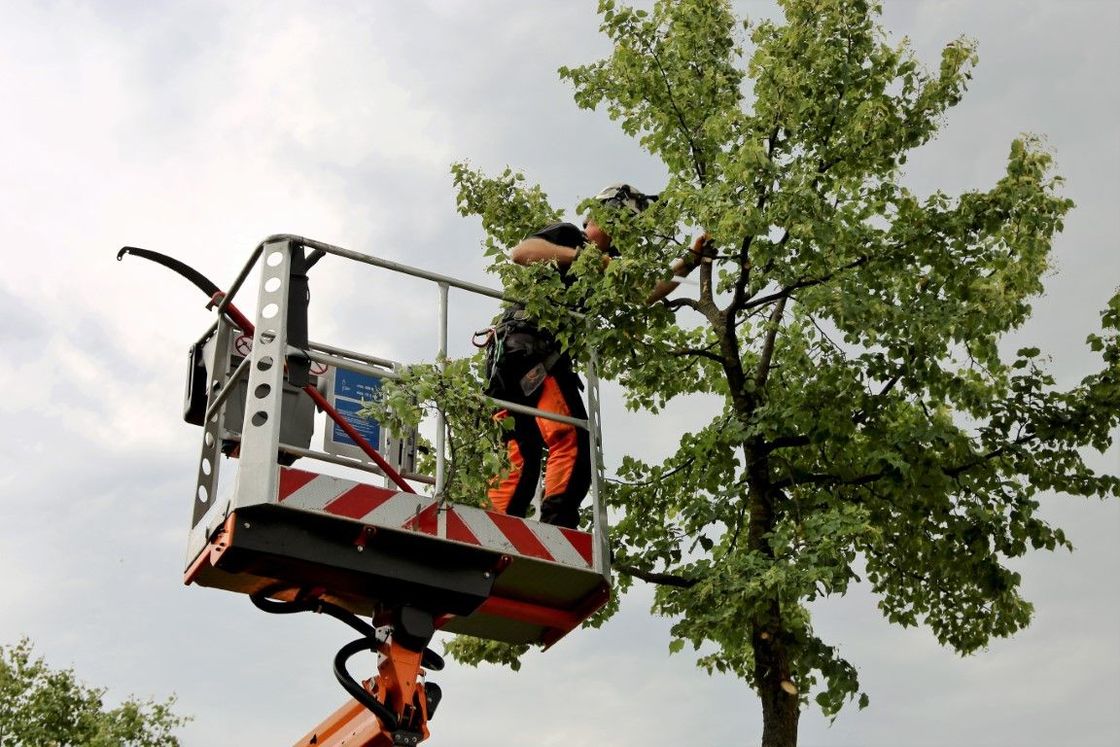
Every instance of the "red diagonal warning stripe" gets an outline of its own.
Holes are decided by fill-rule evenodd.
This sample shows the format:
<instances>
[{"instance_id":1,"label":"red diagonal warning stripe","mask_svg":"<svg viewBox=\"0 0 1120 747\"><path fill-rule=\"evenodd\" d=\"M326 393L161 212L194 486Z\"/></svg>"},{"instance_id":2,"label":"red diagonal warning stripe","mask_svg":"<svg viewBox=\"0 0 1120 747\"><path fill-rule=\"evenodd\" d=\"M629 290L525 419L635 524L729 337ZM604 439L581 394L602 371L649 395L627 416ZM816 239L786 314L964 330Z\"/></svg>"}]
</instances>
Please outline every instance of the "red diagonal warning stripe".
<instances>
[{"instance_id":1,"label":"red diagonal warning stripe","mask_svg":"<svg viewBox=\"0 0 1120 747\"><path fill-rule=\"evenodd\" d=\"M363 484L358 484L325 506L323 510L330 513L356 519L361 518L396 495L394 491L378 488Z\"/></svg>"},{"instance_id":2,"label":"red diagonal warning stripe","mask_svg":"<svg viewBox=\"0 0 1120 747\"><path fill-rule=\"evenodd\" d=\"M281 467L278 484L278 501L282 501L310 482L315 479L318 475L305 471Z\"/></svg>"},{"instance_id":3,"label":"red diagonal warning stripe","mask_svg":"<svg viewBox=\"0 0 1120 747\"><path fill-rule=\"evenodd\" d=\"M482 545L480 541L454 510L447 511L447 538L453 540L474 545Z\"/></svg>"},{"instance_id":4,"label":"red diagonal warning stripe","mask_svg":"<svg viewBox=\"0 0 1120 747\"><path fill-rule=\"evenodd\" d=\"M593 560L592 536L590 533L564 528L559 528L562 534L586 562L591 567Z\"/></svg>"},{"instance_id":5,"label":"red diagonal warning stripe","mask_svg":"<svg viewBox=\"0 0 1120 747\"><path fill-rule=\"evenodd\" d=\"M521 554L551 561L556 560L530 529L526 522L516 517L491 512L487 512L487 516L499 529Z\"/></svg>"}]
</instances>

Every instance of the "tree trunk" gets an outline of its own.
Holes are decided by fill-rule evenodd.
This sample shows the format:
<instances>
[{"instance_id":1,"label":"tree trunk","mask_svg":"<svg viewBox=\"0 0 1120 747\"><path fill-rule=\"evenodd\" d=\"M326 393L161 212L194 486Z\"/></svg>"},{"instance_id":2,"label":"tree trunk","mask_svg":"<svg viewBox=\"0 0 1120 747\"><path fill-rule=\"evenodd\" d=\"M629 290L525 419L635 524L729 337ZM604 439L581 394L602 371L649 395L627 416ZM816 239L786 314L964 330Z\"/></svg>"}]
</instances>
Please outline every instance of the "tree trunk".
<instances>
[{"instance_id":1,"label":"tree trunk","mask_svg":"<svg viewBox=\"0 0 1120 747\"><path fill-rule=\"evenodd\" d=\"M779 616L775 621L777 625L756 626L752 641L755 658L755 670L758 691L762 706L763 724L762 747L796 747L797 742L799 711L799 699L796 687L789 675L788 659L782 639ZM772 605L772 613L779 614L777 602Z\"/></svg>"},{"instance_id":2,"label":"tree trunk","mask_svg":"<svg viewBox=\"0 0 1120 747\"><path fill-rule=\"evenodd\" d=\"M791 677L789 655L786 645L788 637L782 617L780 601L775 597L752 623L752 646L755 664L755 677L763 713L762 747L796 747L799 712L799 698L797 685ZM776 556L769 539L775 527L774 504L776 496L770 485L768 459L755 445L747 444L744 449L749 479L750 523L748 530L748 544L750 549L771 558Z\"/></svg>"}]
</instances>

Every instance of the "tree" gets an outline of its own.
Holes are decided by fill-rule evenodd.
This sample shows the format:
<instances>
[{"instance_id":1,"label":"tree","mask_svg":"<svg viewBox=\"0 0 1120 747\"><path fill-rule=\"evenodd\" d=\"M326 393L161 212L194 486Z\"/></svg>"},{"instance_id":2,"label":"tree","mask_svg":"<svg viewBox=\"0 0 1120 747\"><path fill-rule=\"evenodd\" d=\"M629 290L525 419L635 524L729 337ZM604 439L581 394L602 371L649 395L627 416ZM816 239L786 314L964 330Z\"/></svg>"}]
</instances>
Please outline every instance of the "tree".
<instances>
[{"instance_id":1,"label":"tree","mask_svg":"<svg viewBox=\"0 0 1120 747\"><path fill-rule=\"evenodd\" d=\"M635 218L589 206L623 252L605 268L589 250L575 264L576 282L566 290L549 268L512 266L501 251L557 214L542 191L511 170L492 178L459 163L453 169L461 213L482 218L488 254L511 295L520 299L565 342L588 337L600 353L601 373L622 383L628 407L655 412L683 393L710 394L714 417L663 463L626 456L607 500L621 518L612 529L619 591L639 580L657 585L653 612L673 618L671 650L715 644L699 665L744 678L761 697L765 747L796 745L799 713L813 700L830 717L852 700L866 707L855 667L815 634L806 603L845 592L862 572L887 619L902 626L927 625L942 644L968 654L1027 625L1032 612L1007 561L1034 549L1070 547L1062 531L1037 517L1039 491L1117 497L1120 478L1094 472L1082 459L1083 448L1107 449L1120 419L1120 293L1108 302L1101 333L1087 338L1105 365L1068 392L1056 389L1038 349L1001 352L1000 339L1027 319L1055 236L1070 208L1049 154L1032 135L1011 142L1005 176L987 191L919 196L901 184L907 153L932 138L945 114L963 95L977 57L974 43L962 37L945 45L937 72L925 70L904 42L892 46L877 24L880 7L865 0L779 0L785 22L740 23L722 0L661 0L648 13L600 0L601 29L615 45L607 59L559 72L574 85L577 105L605 111L667 167L668 182L653 207ZM701 268L699 296L647 307L641 302L666 265L701 228L710 233L719 254ZM516 661L516 649L456 642L455 652L466 659ZM581 308L591 321L575 320L564 308Z\"/></svg>"},{"instance_id":2,"label":"tree","mask_svg":"<svg viewBox=\"0 0 1120 747\"><path fill-rule=\"evenodd\" d=\"M105 689L90 687L78 681L72 669L51 670L41 657L32 657L32 643L24 637L14 646L0 646L0 747L41 747L76 745L87 747L163 747L180 744L172 732L189 720L173 713L174 696L161 704L150 700L140 701L130 697L115 708L106 710L103 704Z\"/></svg>"}]
</instances>

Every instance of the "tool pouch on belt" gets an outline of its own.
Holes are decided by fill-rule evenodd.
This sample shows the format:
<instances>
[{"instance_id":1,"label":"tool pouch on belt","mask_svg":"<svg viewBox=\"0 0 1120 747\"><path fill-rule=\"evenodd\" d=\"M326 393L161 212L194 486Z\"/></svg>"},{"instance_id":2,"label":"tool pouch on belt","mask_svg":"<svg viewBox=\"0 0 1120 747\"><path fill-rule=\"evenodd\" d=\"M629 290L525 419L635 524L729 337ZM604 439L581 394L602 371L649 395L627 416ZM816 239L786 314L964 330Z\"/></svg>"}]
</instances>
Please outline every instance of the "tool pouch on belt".
<instances>
[{"instance_id":1,"label":"tool pouch on belt","mask_svg":"<svg viewBox=\"0 0 1120 747\"><path fill-rule=\"evenodd\" d=\"M512 307L505 312L495 327L487 342L486 367L486 394L493 397L515 401L528 399L538 390L551 369L561 357L558 346L552 336L529 321L524 310L518 307Z\"/></svg>"}]
</instances>

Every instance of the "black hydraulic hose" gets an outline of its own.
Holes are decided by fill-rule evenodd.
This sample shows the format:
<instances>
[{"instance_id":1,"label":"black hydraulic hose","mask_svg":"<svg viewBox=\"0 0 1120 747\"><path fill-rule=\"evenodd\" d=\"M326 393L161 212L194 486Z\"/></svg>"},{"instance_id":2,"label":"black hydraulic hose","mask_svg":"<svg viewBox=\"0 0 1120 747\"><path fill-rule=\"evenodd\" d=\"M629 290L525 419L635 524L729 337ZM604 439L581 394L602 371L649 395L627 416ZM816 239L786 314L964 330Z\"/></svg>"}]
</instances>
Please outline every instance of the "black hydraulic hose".
<instances>
[{"instance_id":1,"label":"black hydraulic hose","mask_svg":"<svg viewBox=\"0 0 1120 747\"><path fill-rule=\"evenodd\" d=\"M290 614L304 612L314 612L328 615L343 622L362 634L372 638L377 637L377 629L343 607L317 599L284 601L270 599L267 595L287 587L270 588L249 596L250 600L258 609L273 614ZM445 666L445 660L428 646L422 649L422 665L432 671L441 671Z\"/></svg>"},{"instance_id":2,"label":"black hydraulic hose","mask_svg":"<svg viewBox=\"0 0 1120 747\"><path fill-rule=\"evenodd\" d=\"M365 651L374 651L379 643L368 638L361 638L348 643L340 649L334 658L333 670L337 680L350 695L369 710L379 719L386 730L393 733L399 729L399 723L397 716L385 705L379 701L355 679L351 676L346 668L347 661L356 654Z\"/></svg>"},{"instance_id":3,"label":"black hydraulic hose","mask_svg":"<svg viewBox=\"0 0 1120 747\"><path fill-rule=\"evenodd\" d=\"M327 255L322 249L316 248L309 254L307 256L305 263L305 269L308 270L316 264L322 258Z\"/></svg>"},{"instance_id":4,"label":"black hydraulic hose","mask_svg":"<svg viewBox=\"0 0 1120 747\"><path fill-rule=\"evenodd\" d=\"M249 596L250 600L258 609L273 614L291 614L303 612L314 612L328 615L345 623L361 634L371 638L377 638L377 630L371 625L344 608L334 604L317 599L282 601L269 599L267 595L280 589L271 588Z\"/></svg>"},{"instance_id":5,"label":"black hydraulic hose","mask_svg":"<svg viewBox=\"0 0 1120 747\"><path fill-rule=\"evenodd\" d=\"M378 638L376 629L342 607L316 599L281 601L269 599L266 594L279 590L275 587L250 595L250 600L258 609L273 614L291 614L311 611L331 615L363 634L363 638L351 642L338 651L333 661L333 669L336 679L351 696L374 714L389 731L396 731L399 725L396 715L379 701L351 676L346 668L347 661L361 651L375 651L383 642Z\"/></svg>"},{"instance_id":6,"label":"black hydraulic hose","mask_svg":"<svg viewBox=\"0 0 1120 747\"><path fill-rule=\"evenodd\" d=\"M170 269L185 278L205 293L211 298L221 290L218 286L199 272L185 263L161 253L136 247L126 246L121 248L116 256L118 261L122 261L125 254L132 254L142 258L147 259Z\"/></svg>"},{"instance_id":7,"label":"black hydraulic hose","mask_svg":"<svg viewBox=\"0 0 1120 747\"><path fill-rule=\"evenodd\" d=\"M333 668L336 679L351 696L374 714L389 731L396 731L400 725L397 716L363 687L358 681L351 676L346 668L347 661L361 651L376 651L384 642L378 635L377 629L341 606L318 599L295 599L291 601L271 600L268 595L291 587L278 585L269 587L250 596L250 600L258 609L271 614L291 614L303 612L315 612L329 615L345 623L363 635L363 638L351 642L338 651L334 659ZM423 647L421 654L421 664L434 672L444 668L444 659L428 647Z\"/></svg>"},{"instance_id":8,"label":"black hydraulic hose","mask_svg":"<svg viewBox=\"0 0 1120 747\"><path fill-rule=\"evenodd\" d=\"M422 657L421 662L424 667L432 671L440 671L444 668L445 664L443 657L428 647L425 647L422 653Z\"/></svg>"}]
</instances>

